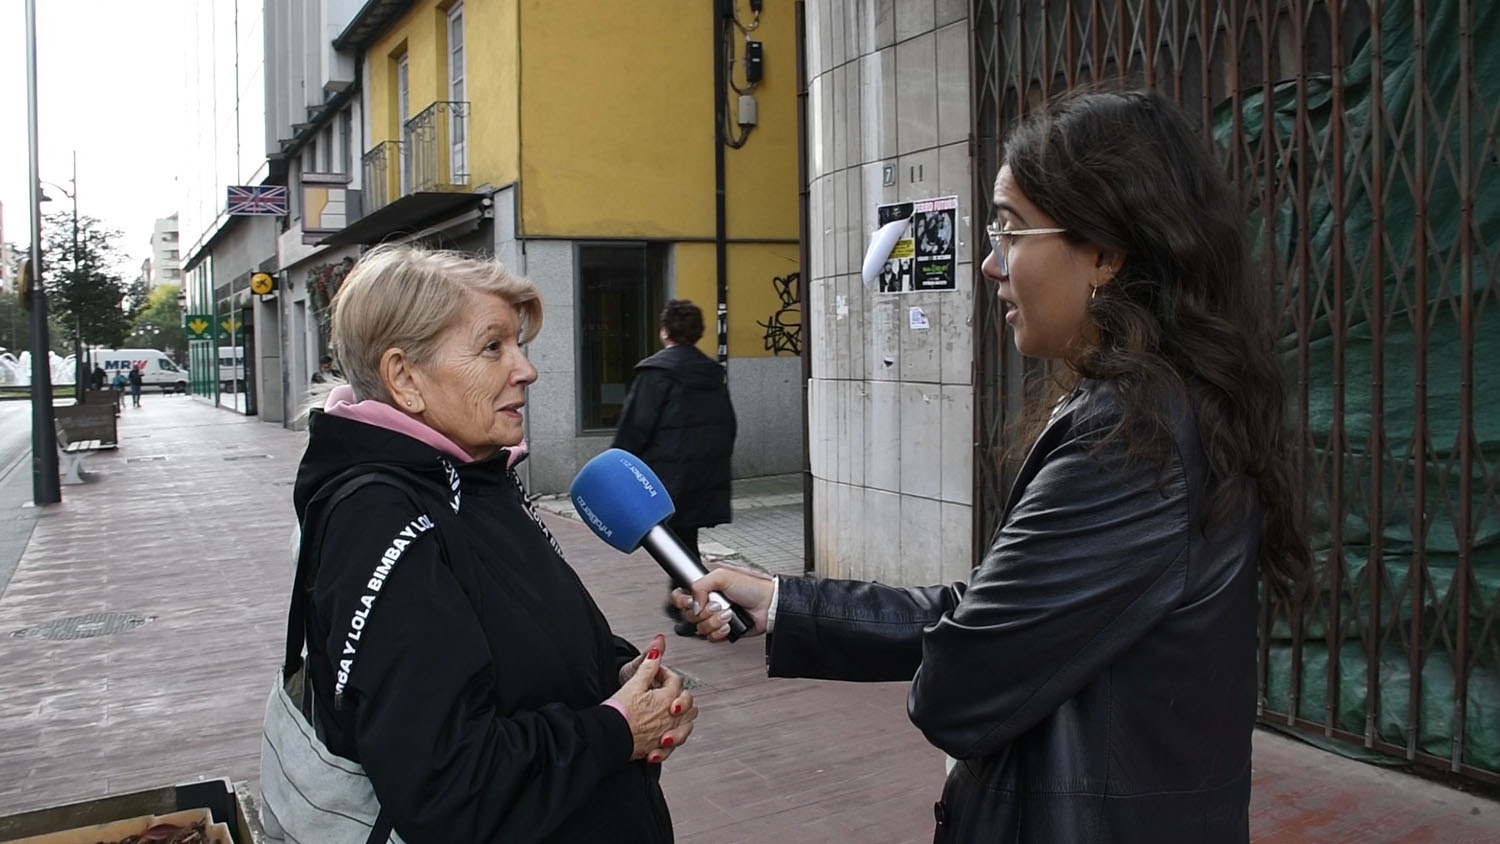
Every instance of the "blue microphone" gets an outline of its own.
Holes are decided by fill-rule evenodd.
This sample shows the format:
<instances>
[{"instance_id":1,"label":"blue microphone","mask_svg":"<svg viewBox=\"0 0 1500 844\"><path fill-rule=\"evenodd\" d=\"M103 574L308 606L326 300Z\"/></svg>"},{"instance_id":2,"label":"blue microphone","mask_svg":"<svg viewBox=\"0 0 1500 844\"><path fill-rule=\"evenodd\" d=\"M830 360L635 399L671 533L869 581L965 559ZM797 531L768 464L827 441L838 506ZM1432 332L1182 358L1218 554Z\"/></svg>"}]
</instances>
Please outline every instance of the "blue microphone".
<instances>
[{"instance_id":1,"label":"blue microphone","mask_svg":"<svg viewBox=\"0 0 1500 844\"><path fill-rule=\"evenodd\" d=\"M611 448L591 459L576 476L570 488L571 499L582 520L606 543L624 553L631 553L642 546L663 567L679 586L688 589L708 572L663 523L676 512L670 496L657 475L636 456L621 449ZM731 604L719 592L711 592L708 609L715 612L732 609L733 615L729 622L729 640L736 640L751 628L751 621L742 609Z\"/></svg>"}]
</instances>

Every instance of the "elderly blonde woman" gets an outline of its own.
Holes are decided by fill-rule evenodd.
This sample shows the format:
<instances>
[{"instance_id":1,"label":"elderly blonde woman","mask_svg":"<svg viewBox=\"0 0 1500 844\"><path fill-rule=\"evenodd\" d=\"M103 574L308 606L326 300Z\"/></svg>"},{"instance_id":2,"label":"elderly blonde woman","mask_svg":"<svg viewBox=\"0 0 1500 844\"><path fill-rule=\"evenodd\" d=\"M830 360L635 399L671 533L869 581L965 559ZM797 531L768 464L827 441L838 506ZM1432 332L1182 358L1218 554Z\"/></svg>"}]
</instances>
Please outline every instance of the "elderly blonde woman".
<instances>
[{"instance_id":1,"label":"elderly blonde woman","mask_svg":"<svg viewBox=\"0 0 1500 844\"><path fill-rule=\"evenodd\" d=\"M658 636L644 656L616 637L526 499L512 466L522 455L523 407L537 372L523 350L542 324L542 306L536 287L492 261L408 247L380 247L368 253L352 268L333 305L333 338L348 384L333 388L322 411L314 410L293 497L303 539L290 623L288 677L297 669L298 624L305 626L307 694L301 706L338 770L364 771L380 811L369 840L387 840L390 828L405 842L593 842L605 828L611 842L671 842L671 821L659 784L660 762L689 737L697 710L680 677L659 664L664 642ZM331 841L341 812L330 809L328 830L284 830L287 839ZM274 747L263 758L263 778L280 777L283 753ZM274 812L298 814L284 789Z\"/></svg>"}]
</instances>

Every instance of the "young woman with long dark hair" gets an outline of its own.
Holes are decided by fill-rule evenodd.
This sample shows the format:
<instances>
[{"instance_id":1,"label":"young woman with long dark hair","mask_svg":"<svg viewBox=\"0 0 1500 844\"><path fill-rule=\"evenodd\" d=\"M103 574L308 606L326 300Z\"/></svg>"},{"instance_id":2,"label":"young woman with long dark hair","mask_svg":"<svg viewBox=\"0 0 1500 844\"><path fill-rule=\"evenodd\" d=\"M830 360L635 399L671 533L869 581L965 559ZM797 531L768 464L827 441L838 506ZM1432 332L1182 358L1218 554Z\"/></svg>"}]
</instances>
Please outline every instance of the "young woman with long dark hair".
<instances>
[{"instance_id":1,"label":"young woman with long dark hair","mask_svg":"<svg viewBox=\"0 0 1500 844\"><path fill-rule=\"evenodd\" d=\"M1283 381L1276 353L1269 293L1249 270L1236 202L1207 144L1173 103L1152 91L1075 93L1020 123L1009 136L996 184L985 279L995 284L1018 351L1054 362L1053 392L1032 404L1034 434L992 543L965 583L908 590L872 583L763 576L721 568L675 598L702 634L722 640L724 620L693 609L715 589L750 611L766 639L770 675L868 681L910 679L909 715L930 741L954 760L937 809L938 842L1248 842L1251 739L1256 706L1257 580L1295 601L1311 561L1285 451Z\"/></svg>"}]
</instances>

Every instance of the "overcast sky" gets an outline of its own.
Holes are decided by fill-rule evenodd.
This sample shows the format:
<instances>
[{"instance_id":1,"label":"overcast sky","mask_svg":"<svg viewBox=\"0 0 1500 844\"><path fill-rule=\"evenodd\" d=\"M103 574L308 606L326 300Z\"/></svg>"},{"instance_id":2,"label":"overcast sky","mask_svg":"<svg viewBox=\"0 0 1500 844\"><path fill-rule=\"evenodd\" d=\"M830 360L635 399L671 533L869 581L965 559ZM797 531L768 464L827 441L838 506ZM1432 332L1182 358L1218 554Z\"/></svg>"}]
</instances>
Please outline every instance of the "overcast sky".
<instances>
[{"instance_id":1,"label":"overcast sky","mask_svg":"<svg viewBox=\"0 0 1500 844\"><path fill-rule=\"evenodd\" d=\"M221 2L225 0L37 0L37 30L40 178L70 188L72 152L76 150L79 214L97 217L124 234L119 246L130 261L126 281L133 280L142 260L150 255L149 241L154 220L178 210L177 168L182 151L183 56L193 53L181 47L182 2ZM26 17L24 0L0 0L0 201L3 205L4 239L19 246L29 243ZM53 188L43 187L53 201L42 205L43 214L72 212L68 198Z\"/></svg>"}]
</instances>

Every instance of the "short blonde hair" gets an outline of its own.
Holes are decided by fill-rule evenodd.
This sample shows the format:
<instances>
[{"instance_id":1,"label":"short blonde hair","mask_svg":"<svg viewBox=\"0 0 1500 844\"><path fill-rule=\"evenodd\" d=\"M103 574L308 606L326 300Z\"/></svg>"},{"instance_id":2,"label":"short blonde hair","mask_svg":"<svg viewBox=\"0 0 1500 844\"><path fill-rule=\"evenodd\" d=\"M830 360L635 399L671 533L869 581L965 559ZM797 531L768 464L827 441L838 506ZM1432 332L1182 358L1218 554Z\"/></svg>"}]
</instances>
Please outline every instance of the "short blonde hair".
<instances>
[{"instance_id":1,"label":"short blonde hair","mask_svg":"<svg viewBox=\"0 0 1500 844\"><path fill-rule=\"evenodd\" d=\"M391 401L380 373L380 359L389 348L400 348L418 366L431 362L443 332L457 321L465 306L465 292L498 295L516 310L521 322L520 343L528 343L536 336L542 323L543 309L540 294L534 283L515 274L493 259L474 258L459 252L400 245L380 245L363 255L352 267L332 302L332 342L345 375L358 400Z\"/></svg>"}]
</instances>

